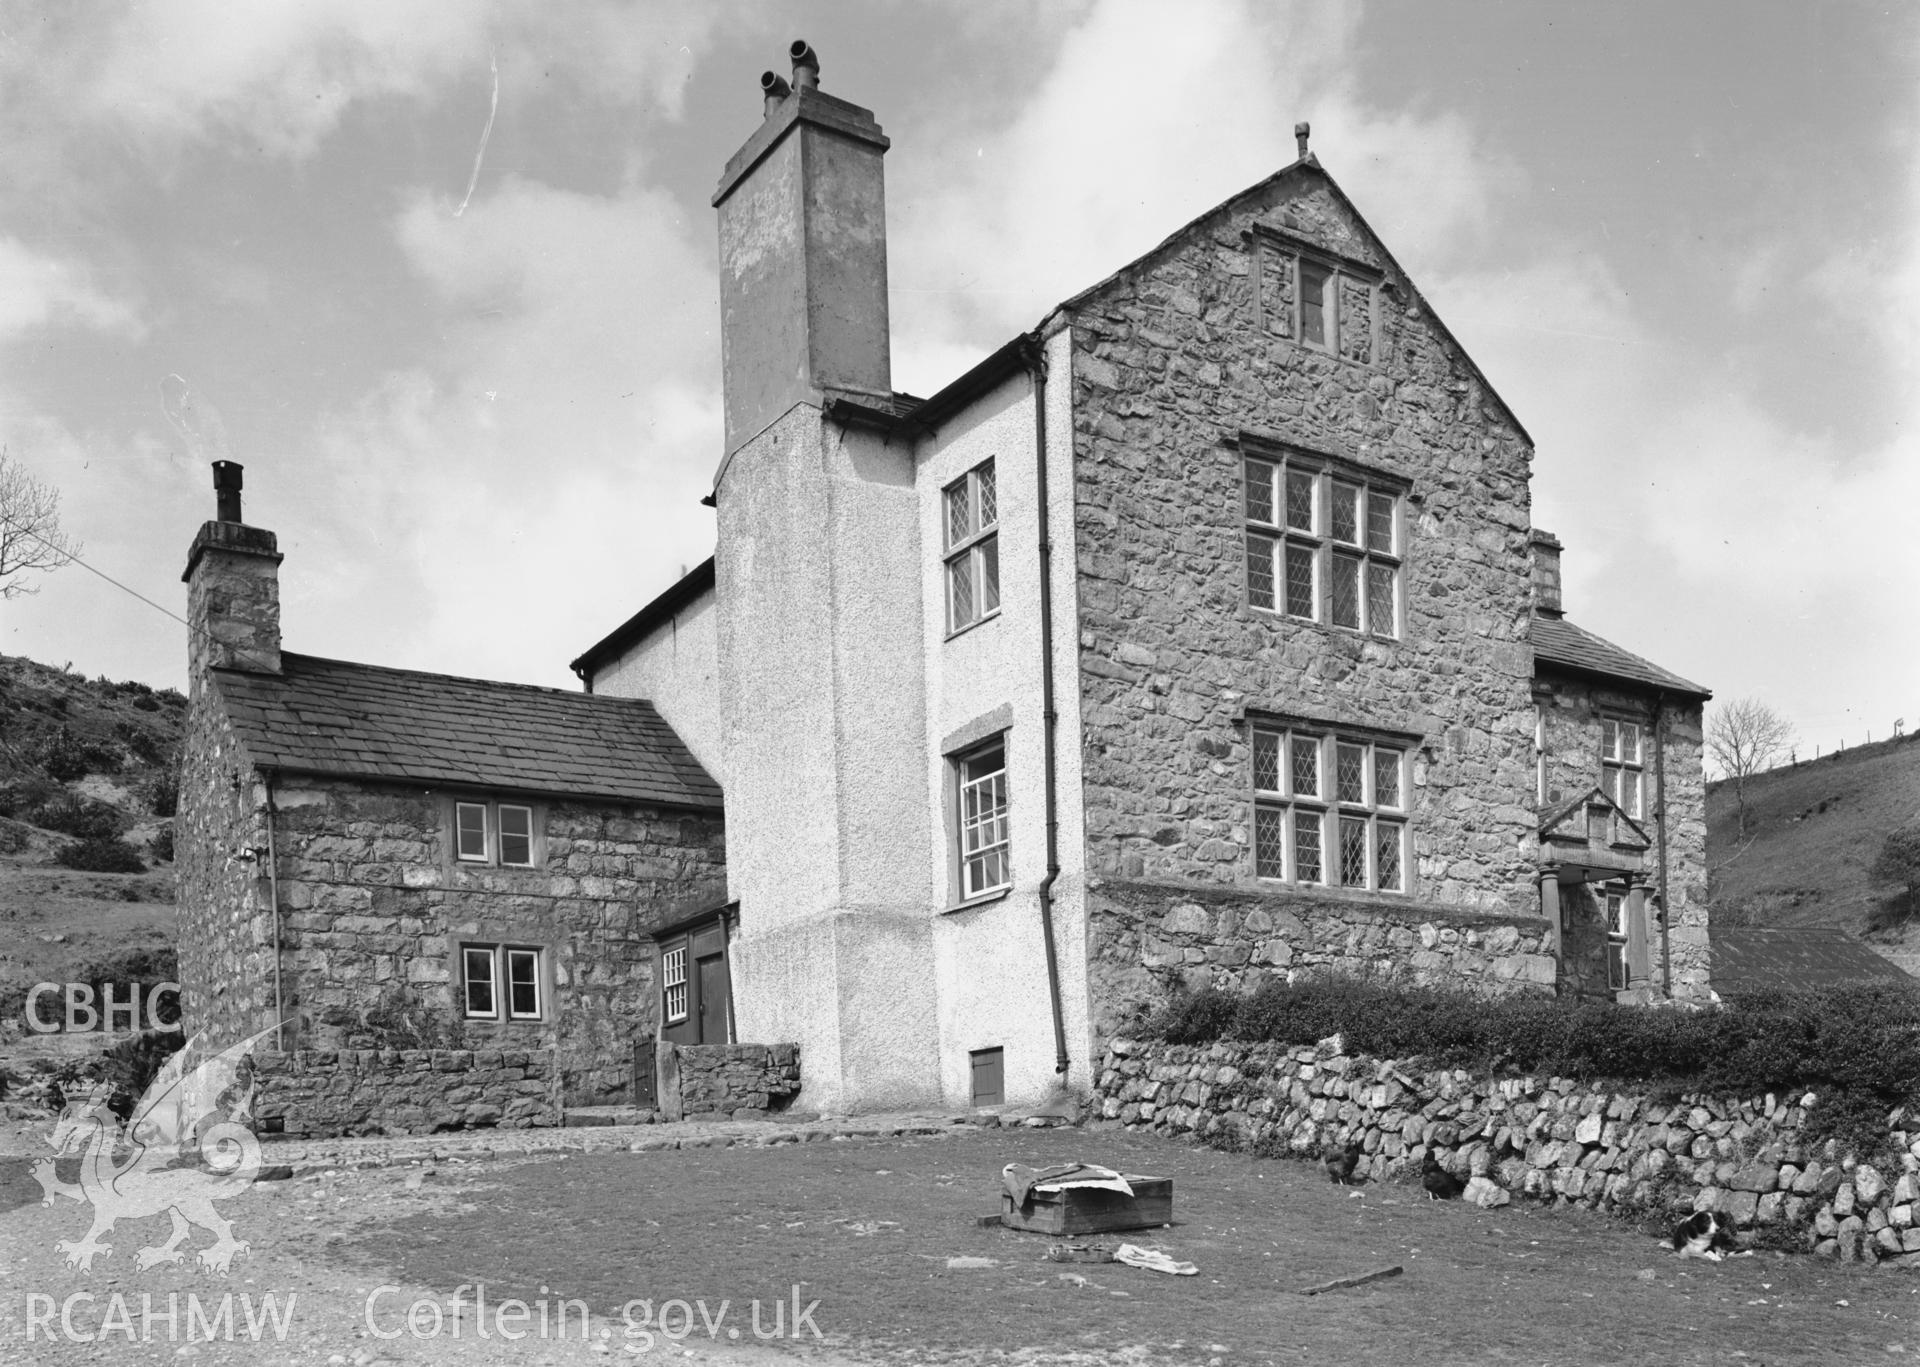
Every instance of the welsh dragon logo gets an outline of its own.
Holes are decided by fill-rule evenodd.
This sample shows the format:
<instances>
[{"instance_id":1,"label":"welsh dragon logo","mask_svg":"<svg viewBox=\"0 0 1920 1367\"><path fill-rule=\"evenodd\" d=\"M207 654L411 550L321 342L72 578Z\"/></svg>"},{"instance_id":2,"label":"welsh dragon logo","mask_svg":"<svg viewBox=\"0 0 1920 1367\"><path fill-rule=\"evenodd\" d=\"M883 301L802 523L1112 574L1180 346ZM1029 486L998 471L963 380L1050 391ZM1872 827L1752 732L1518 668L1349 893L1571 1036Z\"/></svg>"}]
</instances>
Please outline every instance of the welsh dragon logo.
<instances>
[{"instance_id":1,"label":"welsh dragon logo","mask_svg":"<svg viewBox=\"0 0 1920 1367\"><path fill-rule=\"evenodd\" d=\"M93 1205L93 1224L82 1240L60 1240L56 1246L69 1265L89 1272L95 1256L110 1256L112 1246L100 1241L120 1221L170 1213L172 1234L164 1243L140 1249L134 1261L140 1270L184 1259L181 1247L195 1225L213 1234L217 1242L197 1252L200 1265L224 1275L249 1245L233 1237L231 1224L216 1211L213 1202L239 1194L252 1184L261 1168L261 1149L250 1125L254 1086L250 1068L242 1081L243 1062L256 1043L278 1027L271 1027L215 1054L203 1035L196 1035L168 1060L136 1105L124 1128L107 1104L113 1088L105 1083L65 1107L49 1140L58 1157L80 1156L79 1183L70 1184L57 1177L54 1158L39 1159L32 1172L44 1189L43 1206L60 1196Z\"/></svg>"}]
</instances>

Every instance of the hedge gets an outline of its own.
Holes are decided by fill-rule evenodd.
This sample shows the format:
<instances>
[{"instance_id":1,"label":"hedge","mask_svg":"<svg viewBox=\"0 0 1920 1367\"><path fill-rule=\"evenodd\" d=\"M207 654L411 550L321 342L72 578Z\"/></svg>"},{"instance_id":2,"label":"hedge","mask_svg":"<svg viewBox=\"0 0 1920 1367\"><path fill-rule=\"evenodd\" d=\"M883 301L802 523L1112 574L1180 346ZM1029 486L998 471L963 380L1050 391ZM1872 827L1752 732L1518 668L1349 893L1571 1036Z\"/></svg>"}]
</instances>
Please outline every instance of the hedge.
<instances>
[{"instance_id":1,"label":"hedge","mask_svg":"<svg viewBox=\"0 0 1920 1367\"><path fill-rule=\"evenodd\" d=\"M1714 1009L1655 1009L1537 997L1489 999L1440 988L1400 987L1335 978L1268 982L1246 997L1210 990L1176 997L1149 1022L1144 1033L1174 1043L1196 1044L1222 1040L1310 1044L1339 1033L1349 1051L1381 1058L1424 1059L1434 1065L1646 1085L1655 1092L1697 1091L1742 1096L1806 1089L1821 1097L1812 1117L1813 1133L1877 1152L1887 1144L1887 1112L1920 1096L1920 996L1896 987L1746 993Z\"/></svg>"}]
</instances>

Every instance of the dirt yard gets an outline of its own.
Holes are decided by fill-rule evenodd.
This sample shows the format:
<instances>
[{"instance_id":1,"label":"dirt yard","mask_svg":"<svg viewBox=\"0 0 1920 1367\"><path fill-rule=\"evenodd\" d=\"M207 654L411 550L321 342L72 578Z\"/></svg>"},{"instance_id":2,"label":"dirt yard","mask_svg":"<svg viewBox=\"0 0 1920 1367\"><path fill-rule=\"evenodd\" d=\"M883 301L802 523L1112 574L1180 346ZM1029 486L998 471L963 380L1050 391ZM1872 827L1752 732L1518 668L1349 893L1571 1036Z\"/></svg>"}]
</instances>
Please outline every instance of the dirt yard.
<instances>
[{"instance_id":1,"label":"dirt yard","mask_svg":"<svg viewBox=\"0 0 1920 1367\"><path fill-rule=\"evenodd\" d=\"M19 1159L0 1167L0 1361L381 1363L642 1361L896 1363L1729 1364L1859 1364L1920 1356L1920 1279L1767 1254L1712 1264L1671 1258L1646 1235L1588 1213L1430 1203L1417 1187L1334 1188L1314 1165L1245 1159L1126 1134L972 1129L950 1138L825 1141L769 1149L705 1148L377 1169L260 1185L220 1206L251 1247L225 1279L189 1266L135 1271L133 1251L165 1236L160 1218L115 1231L116 1254L85 1275L62 1266L52 1244L83 1232L86 1211L70 1201L46 1209ZM1081 1158L1175 1179L1175 1226L1129 1237L1198 1265L1198 1276L1175 1277L1113 1264L1064 1265L1044 1261L1047 1238L979 1227L975 1218L996 1208L1000 1165ZM113 1291L127 1297L137 1337L140 1293L297 1295L285 1342L196 1344L124 1341L25 1343L29 1292L59 1301L81 1289L99 1298L76 1313L76 1328L96 1330ZM484 1283L490 1324L506 1300L583 1299L595 1315L589 1342L570 1319L564 1341L531 1334L517 1343L474 1340L472 1285ZM1309 1298L1297 1293L1313 1283L1393 1265L1405 1272L1390 1280ZM369 1333L368 1294L384 1286L371 1312L374 1331L401 1331L416 1299L428 1338ZM757 1345L752 1314L757 1299L763 1335L783 1308L778 1350ZM459 1341L449 1304L462 1287ZM817 1302L793 1341L794 1313Z\"/></svg>"}]
</instances>

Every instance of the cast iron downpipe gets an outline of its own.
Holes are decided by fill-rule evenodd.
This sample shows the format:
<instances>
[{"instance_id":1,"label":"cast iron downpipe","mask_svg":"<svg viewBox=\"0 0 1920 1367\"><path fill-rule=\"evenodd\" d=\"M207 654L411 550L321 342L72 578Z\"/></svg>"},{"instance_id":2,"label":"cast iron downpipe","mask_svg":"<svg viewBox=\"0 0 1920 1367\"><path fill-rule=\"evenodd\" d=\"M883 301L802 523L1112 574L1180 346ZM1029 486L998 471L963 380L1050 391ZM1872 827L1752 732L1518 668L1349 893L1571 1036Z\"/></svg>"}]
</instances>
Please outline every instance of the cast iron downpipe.
<instances>
[{"instance_id":1,"label":"cast iron downpipe","mask_svg":"<svg viewBox=\"0 0 1920 1367\"><path fill-rule=\"evenodd\" d=\"M1057 714L1054 699L1051 576L1052 551L1049 526L1049 496L1046 415L1046 387L1047 365L1042 342L1031 337L1025 354L1032 381L1035 422L1039 547L1039 589L1043 726L1043 759L1046 847L1046 874L1038 890L1056 1054L1056 1073L1064 1077L1070 1066L1065 1030L1053 915L1053 888L1059 876L1056 765Z\"/></svg>"},{"instance_id":2,"label":"cast iron downpipe","mask_svg":"<svg viewBox=\"0 0 1920 1367\"><path fill-rule=\"evenodd\" d=\"M1668 882L1668 849L1671 835L1666 801L1664 777L1665 734L1668 717L1664 692L1656 691L1655 698L1654 727L1656 805L1659 835L1658 859L1656 871L1660 904L1660 929L1663 995L1671 999L1672 977L1669 934L1671 913Z\"/></svg>"}]
</instances>

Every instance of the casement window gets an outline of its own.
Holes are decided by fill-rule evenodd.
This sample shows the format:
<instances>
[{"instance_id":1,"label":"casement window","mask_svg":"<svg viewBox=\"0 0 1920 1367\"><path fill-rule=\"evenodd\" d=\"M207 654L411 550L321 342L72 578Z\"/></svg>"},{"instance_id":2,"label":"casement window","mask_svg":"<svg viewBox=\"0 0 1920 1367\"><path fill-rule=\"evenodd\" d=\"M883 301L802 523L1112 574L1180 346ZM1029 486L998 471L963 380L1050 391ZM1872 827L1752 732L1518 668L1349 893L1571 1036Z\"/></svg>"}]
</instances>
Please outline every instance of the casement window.
<instances>
[{"instance_id":1,"label":"casement window","mask_svg":"<svg viewBox=\"0 0 1920 1367\"><path fill-rule=\"evenodd\" d=\"M1316 250L1292 238L1262 233L1257 259L1262 312L1269 332L1298 342L1307 347L1364 364L1372 363L1378 351L1377 324L1382 315L1379 298L1384 277L1366 266Z\"/></svg>"},{"instance_id":2,"label":"casement window","mask_svg":"<svg viewBox=\"0 0 1920 1367\"><path fill-rule=\"evenodd\" d=\"M1011 883L1007 777L1005 738L1001 737L955 758L958 880L960 897L963 901L1008 887Z\"/></svg>"},{"instance_id":3,"label":"casement window","mask_svg":"<svg viewBox=\"0 0 1920 1367\"><path fill-rule=\"evenodd\" d=\"M661 980L665 1020L668 1025L688 1018L687 947L683 945L663 952L661 958Z\"/></svg>"},{"instance_id":4,"label":"casement window","mask_svg":"<svg viewBox=\"0 0 1920 1367\"><path fill-rule=\"evenodd\" d=\"M1627 921L1628 898L1625 892L1614 888L1608 888L1603 895L1605 926L1607 935L1606 952L1609 989L1617 991L1624 990L1629 986L1626 954L1628 938Z\"/></svg>"},{"instance_id":5,"label":"casement window","mask_svg":"<svg viewBox=\"0 0 1920 1367\"><path fill-rule=\"evenodd\" d=\"M997 541L997 501L994 460L981 463L943 491L945 555L949 632L957 632L1000 611L1000 590Z\"/></svg>"},{"instance_id":6,"label":"casement window","mask_svg":"<svg viewBox=\"0 0 1920 1367\"><path fill-rule=\"evenodd\" d=\"M535 863L535 845L533 808L522 804L459 801L454 804L454 836L457 861L464 863L495 864L511 867L533 867Z\"/></svg>"},{"instance_id":7,"label":"casement window","mask_svg":"<svg viewBox=\"0 0 1920 1367\"><path fill-rule=\"evenodd\" d=\"M517 1021L536 1021L545 1018L545 982L541 949L528 946L466 943L460 946L462 1000L466 1018Z\"/></svg>"},{"instance_id":8,"label":"casement window","mask_svg":"<svg viewBox=\"0 0 1920 1367\"><path fill-rule=\"evenodd\" d=\"M1290 454L1277 458L1249 457L1244 460L1248 600L1252 607L1385 639L1401 636L1403 529L1401 488L1310 456Z\"/></svg>"},{"instance_id":9,"label":"casement window","mask_svg":"<svg viewBox=\"0 0 1920 1367\"><path fill-rule=\"evenodd\" d=\"M1408 833L1406 748L1372 740L1303 728L1255 727L1252 732L1254 779L1254 857L1257 877L1301 884L1359 888L1390 892L1407 892Z\"/></svg>"},{"instance_id":10,"label":"casement window","mask_svg":"<svg viewBox=\"0 0 1920 1367\"><path fill-rule=\"evenodd\" d=\"M1612 719L1602 719L1601 785L1607 796L1613 799L1628 816L1637 820L1642 818L1644 783L1642 753L1642 729L1637 723Z\"/></svg>"}]
</instances>

